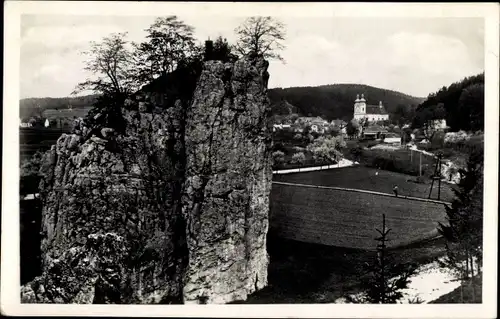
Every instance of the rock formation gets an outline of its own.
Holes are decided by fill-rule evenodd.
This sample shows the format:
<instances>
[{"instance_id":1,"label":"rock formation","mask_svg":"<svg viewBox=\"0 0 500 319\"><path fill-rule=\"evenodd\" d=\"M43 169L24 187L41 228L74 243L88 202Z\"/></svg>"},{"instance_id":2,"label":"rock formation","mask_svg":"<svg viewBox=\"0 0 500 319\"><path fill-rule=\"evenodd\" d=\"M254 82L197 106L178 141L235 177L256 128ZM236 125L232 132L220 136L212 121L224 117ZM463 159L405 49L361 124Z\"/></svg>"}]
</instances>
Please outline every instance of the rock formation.
<instances>
[{"instance_id":1,"label":"rock formation","mask_svg":"<svg viewBox=\"0 0 500 319\"><path fill-rule=\"evenodd\" d=\"M234 66L230 63L208 62L207 68L202 72L198 86L195 92L192 106L187 115L188 121L186 128L186 153L187 157L185 190L183 200L183 212L188 224L188 245L190 254L184 295L186 302L196 302L201 298L210 303L222 303L246 298L248 294L267 285L267 267L266 238L268 227L269 196L272 179L266 119L268 104L265 90L267 62L262 60L253 65L237 62Z\"/></svg>"},{"instance_id":2,"label":"rock formation","mask_svg":"<svg viewBox=\"0 0 500 319\"><path fill-rule=\"evenodd\" d=\"M164 87L141 91L125 103L122 113L126 127L124 134L102 126L96 135L90 136L88 128L83 127L79 134L63 135L45 155L40 193L43 205L42 220L42 236L43 274L21 288L22 302L42 303L221 303L246 299L247 295L267 285L267 266L266 237L268 225L269 195L271 186L270 137L267 122L269 107L267 96L267 62L260 57L228 63L217 61L206 62L195 83L170 83Z\"/></svg>"}]
</instances>

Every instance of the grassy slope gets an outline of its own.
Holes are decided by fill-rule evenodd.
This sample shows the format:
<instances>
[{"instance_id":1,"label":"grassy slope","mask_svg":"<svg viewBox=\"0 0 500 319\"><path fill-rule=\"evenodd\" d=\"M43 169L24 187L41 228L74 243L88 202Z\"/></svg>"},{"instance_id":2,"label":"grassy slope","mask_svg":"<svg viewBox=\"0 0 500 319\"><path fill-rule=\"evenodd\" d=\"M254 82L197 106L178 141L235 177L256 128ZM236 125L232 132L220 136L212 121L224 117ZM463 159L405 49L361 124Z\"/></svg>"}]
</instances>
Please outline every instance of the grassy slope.
<instances>
[{"instance_id":1,"label":"grassy slope","mask_svg":"<svg viewBox=\"0 0 500 319\"><path fill-rule=\"evenodd\" d=\"M373 229L380 226L382 214L386 214L387 227L392 228L391 235L392 245L402 245L434 236L436 232L437 223L445 220L445 211L443 205L406 200L398 198L359 193L322 189L307 188L274 184L271 193L270 233L279 235L285 238L306 242L343 247L366 249L372 248L374 235ZM397 184L403 195L426 197L429 185L406 182L406 175L380 170L378 176L374 176L375 170L362 167L345 168L296 174L274 175L274 181L282 181L306 184L355 188L391 193L393 184ZM451 189L446 185L443 198L451 199Z\"/></svg>"},{"instance_id":2,"label":"grassy slope","mask_svg":"<svg viewBox=\"0 0 500 319\"><path fill-rule=\"evenodd\" d=\"M277 175L273 176L273 180L294 183L352 188L368 190L387 193L392 193L393 186L397 185L401 195L427 198L430 187L430 182L428 179L424 185L406 180L410 178L408 175L387 171L374 169L360 166L336 169L292 174ZM450 185L442 183L441 196L441 200L450 201L453 197L452 188ZM433 192L433 197L438 194ZM374 174L378 171L378 175Z\"/></svg>"},{"instance_id":3,"label":"grassy slope","mask_svg":"<svg viewBox=\"0 0 500 319\"><path fill-rule=\"evenodd\" d=\"M268 235L268 250L270 257L270 261L268 276L268 286L250 296L247 301L238 303L258 304L279 303L321 303L326 302L331 303L347 294L359 292L359 275L363 263L371 261L373 256L365 251L324 246L281 239ZM402 262L429 262L444 253L444 246L440 239L423 244L419 244L403 249L394 250L392 253L396 260Z\"/></svg>"}]
</instances>

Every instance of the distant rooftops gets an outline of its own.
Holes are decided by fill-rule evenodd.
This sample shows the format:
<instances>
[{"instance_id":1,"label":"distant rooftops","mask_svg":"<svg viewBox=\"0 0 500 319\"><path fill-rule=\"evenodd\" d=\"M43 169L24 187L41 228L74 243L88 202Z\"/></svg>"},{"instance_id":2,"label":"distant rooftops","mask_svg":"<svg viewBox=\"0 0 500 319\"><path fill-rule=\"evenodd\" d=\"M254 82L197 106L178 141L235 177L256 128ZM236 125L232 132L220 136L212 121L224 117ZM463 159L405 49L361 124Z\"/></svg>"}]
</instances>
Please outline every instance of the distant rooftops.
<instances>
[{"instance_id":1,"label":"distant rooftops","mask_svg":"<svg viewBox=\"0 0 500 319\"><path fill-rule=\"evenodd\" d=\"M383 115L388 114L388 113L383 106L377 105L367 105L366 108L366 113L369 114L381 114Z\"/></svg>"}]
</instances>

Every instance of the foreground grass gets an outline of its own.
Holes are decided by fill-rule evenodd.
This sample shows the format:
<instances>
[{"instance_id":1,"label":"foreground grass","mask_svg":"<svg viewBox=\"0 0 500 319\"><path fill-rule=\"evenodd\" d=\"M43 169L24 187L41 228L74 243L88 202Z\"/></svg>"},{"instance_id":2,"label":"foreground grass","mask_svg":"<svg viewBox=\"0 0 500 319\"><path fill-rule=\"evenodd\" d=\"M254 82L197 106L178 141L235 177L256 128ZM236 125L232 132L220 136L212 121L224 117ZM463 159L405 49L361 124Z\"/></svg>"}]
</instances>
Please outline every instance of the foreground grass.
<instances>
[{"instance_id":1,"label":"foreground grass","mask_svg":"<svg viewBox=\"0 0 500 319\"><path fill-rule=\"evenodd\" d=\"M268 276L268 286L250 296L247 301L238 303L258 304L283 303L332 303L337 299L346 295L359 292L359 276L363 264L372 260L374 253L361 250L348 249L303 243L276 238L271 235L268 238L268 251L270 255L270 262ZM398 262L406 262L411 261L421 263L429 262L444 254L443 243L438 240L394 250L392 251Z\"/></svg>"},{"instance_id":2,"label":"foreground grass","mask_svg":"<svg viewBox=\"0 0 500 319\"><path fill-rule=\"evenodd\" d=\"M473 280L469 280L464 282L457 288L451 292L442 296L434 301L430 302L432 304L444 304L467 303L482 303L482 275Z\"/></svg>"}]
</instances>

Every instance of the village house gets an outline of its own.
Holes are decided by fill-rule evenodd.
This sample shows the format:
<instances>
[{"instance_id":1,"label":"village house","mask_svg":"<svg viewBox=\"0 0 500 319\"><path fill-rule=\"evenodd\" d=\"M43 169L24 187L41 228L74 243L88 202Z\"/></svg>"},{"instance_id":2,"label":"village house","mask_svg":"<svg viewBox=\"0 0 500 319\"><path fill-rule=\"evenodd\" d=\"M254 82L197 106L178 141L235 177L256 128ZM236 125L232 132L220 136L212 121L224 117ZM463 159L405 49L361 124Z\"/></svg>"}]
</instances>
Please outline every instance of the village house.
<instances>
[{"instance_id":1,"label":"village house","mask_svg":"<svg viewBox=\"0 0 500 319\"><path fill-rule=\"evenodd\" d=\"M385 128L378 125L372 125L363 129L362 134L362 138L367 139L384 139L386 134L389 132L385 129Z\"/></svg>"},{"instance_id":2,"label":"village house","mask_svg":"<svg viewBox=\"0 0 500 319\"><path fill-rule=\"evenodd\" d=\"M314 132L322 134L329 129L328 128L328 122L319 117L318 118L314 118L310 123L310 128L311 132Z\"/></svg>"},{"instance_id":3,"label":"village house","mask_svg":"<svg viewBox=\"0 0 500 319\"><path fill-rule=\"evenodd\" d=\"M338 119L331 121L331 125L337 128L338 128L339 131L341 135L347 135L347 131L346 126L347 128L347 122L344 121L339 119Z\"/></svg>"},{"instance_id":4,"label":"village house","mask_svg":"<svg viewBox=\"0 0 500 319\"><path fill-rule=\"evenodd\" d=\"M448 128L447 124L445 119L436 119L431 121L431 126L433 130L443 131L444 130Z\"/></svg>"},{"instance_id":5,"label":"village house","mask_svg":"<svg viewBox=\"0 0 500 319\"><path fill-rule=\"evenodd\" d=\"M400 146L401 144L402 139L401 136L395 133L387 133L383 141L384 143L389 144L396 146Z\"/></svg>"},{"instance_id":6,"label":"village house","mask_svg":"<svg viewBox=\"0 0 500 319\"><path fill-rule=\"evenodd\" d=\"M286 129L289 130L291 129L291 125L289 124L274 124L273 127L273 132L276 132L278 130L282 130Z\"/></svg>"},{"instance_id":7,"label":"village house","mask_svg":"<svg viewBox=\"0 0 500 319\"><path fill-rule=\"evenodd\" d=\"M294 123L294 125L292 127L293 132L297 133L301 133L305 130L304 129L300 124L296 123Z\"/></svg>"},{"instance_id":8,"label":"village house","mask_svg":"<svg viewBox=\"0 0 500 319\"><path fill-rule=\"evenodd\" d=\"M373 122L389 120L389 115L382 103L382 101L379 102L379 105L367 105L363 94L361 94L361 99L358 94L355 101L354 106L354 119L358 121L365 119L369 122Z\"/></svg>"},{"instance_id":9,"label":"village house","mask_svg":"<svg viewBox=\"0 0 500 319\"><path fill-rule=\"evenodd\" d=\"M25 128L32 127L32 123L28 122L23 122L20 118L19 125L20 127Z\"/></svg>"}]
</instances>

